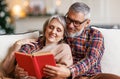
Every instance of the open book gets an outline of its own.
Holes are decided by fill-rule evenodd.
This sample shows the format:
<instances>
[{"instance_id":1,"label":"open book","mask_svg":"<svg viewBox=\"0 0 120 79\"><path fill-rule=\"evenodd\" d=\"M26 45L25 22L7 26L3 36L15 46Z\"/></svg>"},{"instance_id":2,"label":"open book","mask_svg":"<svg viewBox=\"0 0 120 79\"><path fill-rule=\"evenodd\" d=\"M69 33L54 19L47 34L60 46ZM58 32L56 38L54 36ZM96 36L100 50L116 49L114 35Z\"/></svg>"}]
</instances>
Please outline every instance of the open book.
<instances>
[{"instance_id":1,"label":"open book","mask_svg":"<svg viewBox=\"0 0 120 79\"><path fill-rule=\"evenodd\" d=\"M34 76L38 78L36 79L41 79L44 75L45 77L45 75L42 70L43 70L44 66L47 65L51 65L55 66L56 65L55 60L53 54L49 52L50 53L44 53L46 52L35 55L27 54L20 52L16 52L15 54L16 60L19 66L25 70L26 71L27 71L30 76Z\"/></svg>"}]
</instances>

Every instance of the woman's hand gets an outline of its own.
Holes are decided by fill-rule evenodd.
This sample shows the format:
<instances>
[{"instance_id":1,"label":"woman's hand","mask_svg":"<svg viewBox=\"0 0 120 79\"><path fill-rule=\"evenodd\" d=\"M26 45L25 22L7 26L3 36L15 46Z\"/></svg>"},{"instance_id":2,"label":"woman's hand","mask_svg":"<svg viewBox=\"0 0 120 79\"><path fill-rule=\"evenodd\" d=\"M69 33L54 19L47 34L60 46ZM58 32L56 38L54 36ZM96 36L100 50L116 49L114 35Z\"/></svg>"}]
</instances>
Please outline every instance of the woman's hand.
<instances>
[{"instance_id":1,"label":"woman's hand","mask_svg":"<svg viewBox=\"0 0 120 79\"><path fill-rule=\"evenodd\" d=\"M15 76L19 78L22 77L28 76L28 73L25 71L23 71L25 70L17 65L15 69Z\"/></svg>"},{"instance_id":2,"label":"woman's hand","mask_svg":"<svg viewBox=\"0 0 120 79\"><path fill-rule=\"evenodd\" d=\"M33 76L29 76L27 72L25 71L23 71L25 70L17 65L15 69L15 77L21 79L37 79L37 78Z\"/></svg>"},{"instance_id":3,"label":"woman's hand","mask_svg":"<svg viewBox=\"0 0 120 79\"><path fill-rule=\"evenodd\" d=\"M71 75L70 71L67 67L63 65L58 64L55 66L46 65L44 69L43 68L43 73L47 75L48 76L52 77L56 77L65 78L70 76Z\"/></svg>"}]
</instances>

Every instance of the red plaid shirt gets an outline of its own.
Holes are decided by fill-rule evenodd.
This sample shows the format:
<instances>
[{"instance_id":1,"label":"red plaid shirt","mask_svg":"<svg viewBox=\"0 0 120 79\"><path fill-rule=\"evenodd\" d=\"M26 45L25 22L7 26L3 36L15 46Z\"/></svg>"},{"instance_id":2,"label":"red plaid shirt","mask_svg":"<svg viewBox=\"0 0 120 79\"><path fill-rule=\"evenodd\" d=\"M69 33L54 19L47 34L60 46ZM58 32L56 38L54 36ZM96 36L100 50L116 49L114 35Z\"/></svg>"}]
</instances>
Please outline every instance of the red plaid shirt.
<instances>
[{"instance_id":1,"label":"red plaid shirt","mask_svg":"<svg viewBox=\"0 0 120 79\"><path fill-rule=\"evenodd\" d=\"M22 45L20 49L18 50L21 52L31 54L34 52L36 52L42 49L45 45L45 41L41 35L41 38L40 36L36 42L30 42L34 45L26 44Z\"/></svg>"},{"instance_id":2,"label":"red plaid shirt","mask_svg":"<svg viewBox=\"0 0 120 79\"><path fill-rule=\"evenodd\" d=\"M70 67L69 67L72 73L72 78L83 76L92 76L96 74L101 73L101 67L100 63L102 56L104 52L104 40L102 35L100 31L94 29L89 27L90 28L86 28L82 33L82 34L73 38L74 37L67 37L67 41L69 44L72 50L73 59L74 63L74 65L73 65Z\"/></svg>"}]
</instances>

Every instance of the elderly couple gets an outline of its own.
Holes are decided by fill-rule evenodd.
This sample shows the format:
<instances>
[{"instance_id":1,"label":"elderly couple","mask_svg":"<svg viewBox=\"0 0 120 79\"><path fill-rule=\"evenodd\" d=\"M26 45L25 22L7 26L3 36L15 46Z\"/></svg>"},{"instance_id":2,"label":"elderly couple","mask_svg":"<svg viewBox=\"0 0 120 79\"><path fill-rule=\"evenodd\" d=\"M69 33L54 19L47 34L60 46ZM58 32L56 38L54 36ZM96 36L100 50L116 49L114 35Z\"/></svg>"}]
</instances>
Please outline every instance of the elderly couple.
<instances>
[{"instance_id":1,"label":"elderly couple","mask_svg":"<svg viewBox=\"0 0 120 79\"><path fill-rule=\"evenodd\" d=\"M120 77L112 74L104 73L101 72L101 67L100 62L104 52L104 40L102 35L100 31L94 29L89 27L90 21L90 8L85 3L79 2L75 2L75 3L71 5L66 15L64 16L55 15L48 19L45 23L43 27L43 36L41 36L37 39L28 39L20 40L15 43L15 48L13 52L9 55L3 63L3 69L5 76L18 79L36 79L35 77L31 76L28 75L28 73L18 66L16 61L15 60L14 52L16 51L20 51L26 53L33 53L37 51L50 51L54 54L57 65L55 66L46 65L42 72L46 74L46 77L42 78L44 79L120 79ZM5 78L4 75L3 78Z\"/></svg>"}]
</instances>

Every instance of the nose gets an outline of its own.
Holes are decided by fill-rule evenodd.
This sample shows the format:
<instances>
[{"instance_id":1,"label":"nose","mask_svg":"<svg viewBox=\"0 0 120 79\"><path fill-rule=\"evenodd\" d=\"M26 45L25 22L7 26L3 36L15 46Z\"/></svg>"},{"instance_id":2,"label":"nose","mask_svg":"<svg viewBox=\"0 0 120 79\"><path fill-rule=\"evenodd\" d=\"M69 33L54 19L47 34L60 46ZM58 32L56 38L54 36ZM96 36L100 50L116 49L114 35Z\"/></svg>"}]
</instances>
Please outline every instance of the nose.
<instances>
[{"instance_id":1,"label":"nose","mask_svg":"<svg viewBox=\"0 0 120 79\"><path fill-rule=\"evenodd\" d=\"M74 26L73 22L72 22L68 24L68 28L74 28Z\"/></svg>"},{"instance_id":2,"label":"nose","mask_svg":"<svg viewBox=\"0 0 120 79\"><path fill-rule=\"evenodd\" d=\"M53 28L52 33L56 33L56 29L54 29Z\"/></svg>"}]
</instances>

